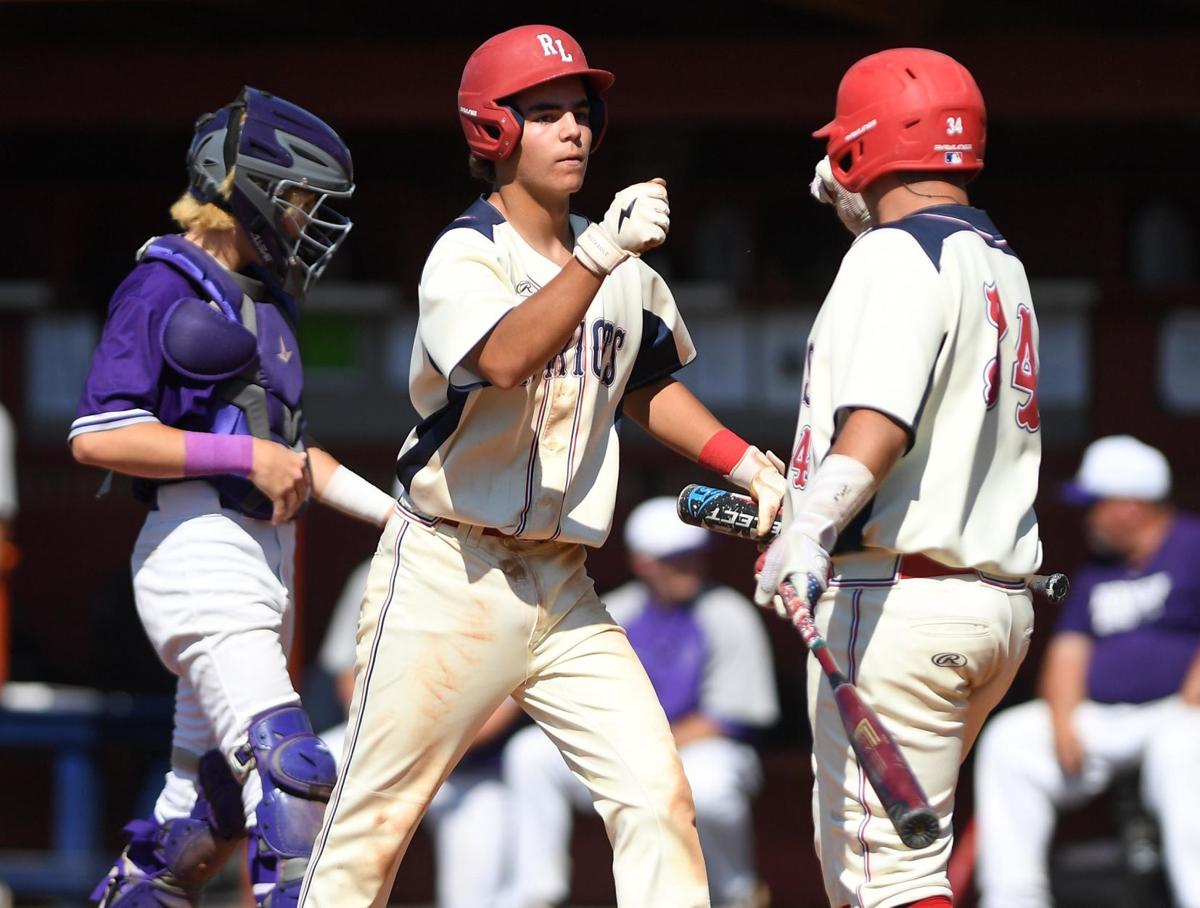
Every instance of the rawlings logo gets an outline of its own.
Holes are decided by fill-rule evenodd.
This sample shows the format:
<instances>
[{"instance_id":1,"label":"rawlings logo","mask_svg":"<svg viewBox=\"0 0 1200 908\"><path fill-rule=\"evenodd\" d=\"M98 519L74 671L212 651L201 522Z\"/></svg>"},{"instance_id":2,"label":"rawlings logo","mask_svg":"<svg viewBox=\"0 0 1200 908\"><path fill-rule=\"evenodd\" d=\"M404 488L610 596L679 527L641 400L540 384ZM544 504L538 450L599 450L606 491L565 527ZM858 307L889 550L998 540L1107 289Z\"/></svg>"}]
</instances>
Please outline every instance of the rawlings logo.
<instances>
[{"instance_id":1,"label":"rawlings logo","mask_svg":"<svg viewBox=\"0 0 1200 908\"><path fill-rule=\"evenodd\" d=\"M968 662L967 657L963 654L951 652L938 653L931 657L931 660L934 665L941 667L954 667L958 668L965 667Z\"/></svg>"},{"instance_id":2,"label":"rawlings logo","mask_svg":"<svg viewBox=\"0 0 1200 908\"><path fill-rule=\"evenodd\" d=\"M460 105L459 108L460 113L462 113L468 116L474 117L478 116L477 110L466 107Z\"/></svg>"},{"instance_id":3,"label":"rawlings logo","mask_svg":"<svg viewBox=\"0 0 1200 908\"><path fill-rule=\"evenodd\" d=\"M849 133L844 137L844 141L851 142L857 139L877 126L877 119L874 118Z\"/></svg>"}]
</instances>

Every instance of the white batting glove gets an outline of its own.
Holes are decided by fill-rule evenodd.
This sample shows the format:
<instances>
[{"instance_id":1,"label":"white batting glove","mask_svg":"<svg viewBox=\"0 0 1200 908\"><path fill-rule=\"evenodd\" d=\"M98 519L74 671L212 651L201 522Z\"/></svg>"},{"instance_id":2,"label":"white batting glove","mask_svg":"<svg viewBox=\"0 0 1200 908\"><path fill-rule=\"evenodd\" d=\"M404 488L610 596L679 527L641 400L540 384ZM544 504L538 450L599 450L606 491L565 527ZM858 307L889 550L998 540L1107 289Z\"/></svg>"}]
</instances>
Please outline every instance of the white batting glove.
<instances>
[{"instance_id":1,"label":"white batting glove","mask_svg":"<svg viewBox=\"0 0 1200 908\"><path fill-rule=\"evenodd\" d=\"M849 192L837 180L833 174L828 155L816 164L813 180L810 184L810 192L817 201L834 207L841 222L853 235L858 235L872 225L870 213L861 195Z\"/></svg>"},{"instance_id":2,"label":"white batting glove","mask_svg":"<svg viewBox=\"0 0 1200 908\"><path fill-rule=\"evenodd\" d=\"M785 468L781 460L770 451L765 454L752 444L746 450L726 479L748 491L758 504L758 516L755 535L764 536L768 534L781 507L786 491Z\"/></svg>"},{"instance_id":3,"label":"white batting glove","mask_svg":"<svg viewBox=\"0 0 1200 908\"><path fill-rule=\"evenodd\" d=\"M577 238L573 254L585 266L596 275L608 275L630 255L638 255L663 243L669 229L669 207L665 182L657 178L649 182L635 184L618 192L601 222L592 224Z\"/></svg>"},{"instance_id":4,"label":"white batting glove","mask_svg":"<svg viewBox=\"0 0 1200 908\"><path fill-rule=\"evenodd\" d=\"M780 584L789 579L803 596L809 588L809 577L814 578L822 593L827 588L830 568L830 557L828 553L836 540L836 527L826 518L810 512L797 513L785 532L774 541L756 564L756 586L754 597L756 604L765 607L772 604L780 617L791 619L778 594Z\"/></svg>"}]
</instances>

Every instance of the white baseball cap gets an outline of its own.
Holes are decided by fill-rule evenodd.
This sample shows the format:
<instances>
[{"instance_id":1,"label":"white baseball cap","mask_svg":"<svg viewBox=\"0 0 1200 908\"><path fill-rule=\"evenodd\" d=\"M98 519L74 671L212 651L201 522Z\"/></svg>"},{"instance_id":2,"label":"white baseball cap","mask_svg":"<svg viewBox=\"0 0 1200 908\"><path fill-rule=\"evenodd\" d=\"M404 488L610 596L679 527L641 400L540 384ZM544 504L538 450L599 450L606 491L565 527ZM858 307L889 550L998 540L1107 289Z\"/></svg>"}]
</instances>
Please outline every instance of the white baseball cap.
<instances>
[{"instance_id":1,"label":"white baseball cap","mask_svg":"<svg viewBox=\"0 0 1200 908\"><path fill-rule=\"evenodd\" d=\"M1074 504L1087 505L1103 498L1130 499L1148 501L1162 501L1168 497L1171 487L1171 472L1165 454L1128 434L1100 438L1086 447L1080 467L1073 481L1063 484L1062 499Z\"/></svg>"},{"instance_id":2,"label":"white baseball cap","mask_svg":"<svg viewBox=\"0 0 1200 908\"><path fill-rule=\"evenodd\" d=\"M669 497L656 497L639 504L630 514L624 529L624 539L628 552L658 559L703 549L709 543L709 532L701 528L683 523L678 516L676 499Z\"/></svg>"}]
</instances>

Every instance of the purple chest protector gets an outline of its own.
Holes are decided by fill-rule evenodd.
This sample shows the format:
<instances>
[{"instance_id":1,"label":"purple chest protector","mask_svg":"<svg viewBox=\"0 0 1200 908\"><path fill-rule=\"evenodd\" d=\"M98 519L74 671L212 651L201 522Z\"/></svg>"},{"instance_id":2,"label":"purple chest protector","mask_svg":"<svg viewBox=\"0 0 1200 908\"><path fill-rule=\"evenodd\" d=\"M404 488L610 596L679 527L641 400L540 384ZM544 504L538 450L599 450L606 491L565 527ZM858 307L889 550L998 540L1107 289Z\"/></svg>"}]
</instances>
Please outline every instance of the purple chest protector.
<instances>
[{"instance_id":1,"label":"purple chest protector","mask_svg":"<svg viewBox=\"0 0 1200 908\"><path fill-rule=\"evenodd\" d=\"M234 277L205 252L179 236L164 236L154 240L143 249L139 260L160 261L178 271L197 289L199 298L177 300L165 315L160 343L166 363L185 380L215 384L214 406L209 414L209 431L217 434L238 434L273 440L299 450L304 424L302 409L303 372L294 328L298 314L292 299L265 281L266 300L253 301ZM257 518L270 518L271 504L248 479L230 474L206 478L220 493L222 505Z\"/></svg>"},{"instance_id":2,"label":"purple chest protector","mask_svg":"<svg viewBox=\"0 0 1200 908\"><path fill-rule=\"evenodd\" d=\"M626 628L628 638L644 667L668 719L672 723L695 711L699 706L704 672L708 657L708 648L702 631L688 605L667 606L651 600Z\"/></svg>"}]
</instances>

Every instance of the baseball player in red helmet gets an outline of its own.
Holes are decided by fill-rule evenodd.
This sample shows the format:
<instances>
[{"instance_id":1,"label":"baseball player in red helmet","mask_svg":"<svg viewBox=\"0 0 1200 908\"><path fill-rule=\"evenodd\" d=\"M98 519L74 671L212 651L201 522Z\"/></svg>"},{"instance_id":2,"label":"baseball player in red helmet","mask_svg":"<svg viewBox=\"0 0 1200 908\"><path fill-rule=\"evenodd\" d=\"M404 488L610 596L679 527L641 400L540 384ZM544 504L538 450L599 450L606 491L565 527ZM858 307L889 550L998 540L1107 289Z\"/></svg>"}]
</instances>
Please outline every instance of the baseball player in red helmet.
<instances>
[{"instance_id":1,"label":"baseball player in red helmet","mask_svg":"<svg viewBox=\"0 0 1200 908\"><path fill-rule=\"evenodd\" d=\"M579 44L560 28L536 24L508 30L479 46L463 71L457 104L474 172L490 189L439 235L428 257L419 288L420 316L410 372L410 392L421 419L401 448L396 472L405 489L398 514L386 528L370 572L359 627L356 681L338 783L306 879L301 901L309 908L383 905L410 837L431 799L487 717L510 694L549 735L576 776L587 786L612 840L617 899L626 908L688 908L710 904L691 796L663 709L625 634L606 611L585 568L586 548L603 544L610 530L618 472L618 420L629 417L666 445L749 489L760 502L760 530L768 530L784 494L782 466L723 427L672 375L696 355L666 282L638 257L667 238L669 213L665 181L653 180L623 188L598 224L569 212L608 121L603 98L613 74L590 67Z\"/></svg>"},{"instance_id":2,"label":"baseball player in red helmet","mask_svg":"<svg viewBox=\"0 0 1200 908\"><path fill-rule=\"evenodd\" d=\"M811 330L782 531L761 564L756 600L768 605L785 578L805 590L810 576L825 590L815 609L816 622L841 664L900 745L941 819L941 834L930 846L911 851L903 845L852 753L831 693L814 659L808 669L808 707L814 735L816 841L831 906L951 906L946 869L952 843L951 822L958 771L985 717L1005 692L1028 648L1034 613L1024 578L1038 567L1042 553L1033 506L1040 462L1037 326L1024 266L986 214L968 203L967 184L984 164L985 114L983 99L970 73L951 57L929 50L903 47L868 56L850 67L839 86L836 117L814 135L826 141L828 158L819 165L813 191L857 234Z\"/></svg>"}]
</instances>

